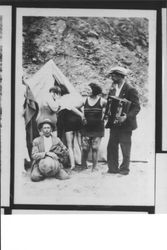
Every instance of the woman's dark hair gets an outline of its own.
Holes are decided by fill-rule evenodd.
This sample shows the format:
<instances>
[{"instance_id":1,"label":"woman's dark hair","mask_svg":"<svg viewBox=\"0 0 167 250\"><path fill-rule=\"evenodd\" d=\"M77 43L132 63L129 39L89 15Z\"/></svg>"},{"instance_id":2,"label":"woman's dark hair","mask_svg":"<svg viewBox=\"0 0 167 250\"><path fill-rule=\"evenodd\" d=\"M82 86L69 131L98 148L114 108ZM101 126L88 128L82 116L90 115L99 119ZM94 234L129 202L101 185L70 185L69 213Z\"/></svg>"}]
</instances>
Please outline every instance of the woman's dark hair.
<instances>
[{"instance_id":1,"label":"woman's dark hair","mask_svg":"<svg viewBox=\"0 0 167 250\"><path fill-rule=\"evenodd\" d=\"M53 92L59 95L61 95L61 88L58 86L53 86L55 87L51 87L49 90L49 92Z\"/></svg>"},{"instance_id":2,"label":"woman's dark hair","mask_svg":"<svg viewBox=\"0 0 167 250\"><path fill-rule=\"evenodd\" d=\"M60 83L55 79L54 84L55 87L59 87L60 91L61 91L61 95L64 95L69 93L68 89L62 84Z\"/></svg>"},{"instance_id":3,"label":"woman's dark hair","mask_svg":"<svg viewBox=\"0 0 167 250\"><path fill-rule=\"evenodd\" d=\"M98 95L102 93L102 88L98 85L95 83L90 83L89 85L92 90L92 95L94 96Z\"/></svg>"}]
</instances>

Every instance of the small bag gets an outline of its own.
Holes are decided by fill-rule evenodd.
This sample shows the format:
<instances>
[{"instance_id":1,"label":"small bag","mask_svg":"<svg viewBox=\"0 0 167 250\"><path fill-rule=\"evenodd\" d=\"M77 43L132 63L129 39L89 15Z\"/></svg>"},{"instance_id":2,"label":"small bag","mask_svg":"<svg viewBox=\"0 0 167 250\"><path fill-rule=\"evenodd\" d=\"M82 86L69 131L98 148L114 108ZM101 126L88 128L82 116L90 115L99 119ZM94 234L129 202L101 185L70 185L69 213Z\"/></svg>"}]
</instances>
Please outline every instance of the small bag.
<instances>
[{"instance_id":1,"label":"small bag","mask_svg":"<svg viewBox=\"0 0 167 250\"><path fill-rule=\"evenodd\" d=\"M53 152L58 156L60 163L62 163L64 167L67 167L69 164L69 152L66 146L64 145L63 147L61 143L57 143L52 149L51 152Z\"/></svg>"}]
</instances>

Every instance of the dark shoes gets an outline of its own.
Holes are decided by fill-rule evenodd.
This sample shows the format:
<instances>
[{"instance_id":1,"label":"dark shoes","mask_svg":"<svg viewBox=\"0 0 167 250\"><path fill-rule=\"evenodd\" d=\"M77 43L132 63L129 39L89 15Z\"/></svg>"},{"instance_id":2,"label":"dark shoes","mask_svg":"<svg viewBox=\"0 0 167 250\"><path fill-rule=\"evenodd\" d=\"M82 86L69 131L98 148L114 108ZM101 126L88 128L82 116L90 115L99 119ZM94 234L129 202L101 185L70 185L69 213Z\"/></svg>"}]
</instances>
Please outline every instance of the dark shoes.
<instances>
[{"instance_id":1,"label":"dark shoes","mask_svg":"<svg viewBox=\"0 0 167 250\"><path fill-rule=\"evenodd\" d=\"M88 167L87 165L82 165L81 168L81 170L85 170L89 168Z\"/></svg>"},{"instance_id":2,"label":"dark shoes","mask_svg":"<svg viewBox=\"0 0 167 250\"><path fill-rule=\"evenodd\" d=\"M108 173L113 174L118 174L119 173L119 169L117 170L108 170Z\"/></svg>"},{"instance_id":3,"label":"dark shoes","mask_svg":"<svg viewBox=\"0 0 167 250\"><path fill-rule=\"evenodd\" d=\"M119 174L124 175L128 175L129 174L129 170L127 169L123 169L121 170L120 168L119 173Z\"/></svg>"},{"instance_id":4,"label":"dark shoes","mask_svg":"<svg viewBox=\"0 0 167 250\"><path fill-rule=\"evenodd\" d=\"M123 170L119 169L117 170L108 170L108 173L112 174L116 174L127 175L129 174L129 170L127 169L121 169Z\"/></svg>"}]
</instances>

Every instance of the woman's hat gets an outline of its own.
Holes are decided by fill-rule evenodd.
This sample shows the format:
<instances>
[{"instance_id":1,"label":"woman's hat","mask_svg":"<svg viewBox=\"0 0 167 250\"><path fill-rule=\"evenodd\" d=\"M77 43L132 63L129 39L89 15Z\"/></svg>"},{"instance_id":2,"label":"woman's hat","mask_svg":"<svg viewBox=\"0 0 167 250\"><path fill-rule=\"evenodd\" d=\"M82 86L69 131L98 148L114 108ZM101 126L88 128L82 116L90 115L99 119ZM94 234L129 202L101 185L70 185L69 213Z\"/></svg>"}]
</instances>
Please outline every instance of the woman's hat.
<instances>
[{"instance_id":1,"label":"woman's hat","mask_svg":"<svg viewBox=\"0 0 167 250\"><path fill-rule=\"evenodd\" d=\"M48 118L46 120L45 118L42 122L38 123L38 129L40 130L44 124L49 124L52 128L53 131L55 128L55 126L53 122Z\"/></svg>"}]
</instances>

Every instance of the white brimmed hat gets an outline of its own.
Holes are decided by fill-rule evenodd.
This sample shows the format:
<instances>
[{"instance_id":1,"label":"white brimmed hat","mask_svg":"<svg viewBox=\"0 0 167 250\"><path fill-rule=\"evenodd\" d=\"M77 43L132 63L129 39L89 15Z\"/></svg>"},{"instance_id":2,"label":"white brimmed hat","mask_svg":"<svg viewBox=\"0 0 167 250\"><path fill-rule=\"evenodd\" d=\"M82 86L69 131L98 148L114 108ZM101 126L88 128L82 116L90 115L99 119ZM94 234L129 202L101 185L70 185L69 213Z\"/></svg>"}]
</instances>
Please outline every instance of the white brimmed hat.
<instances>
[{"instance_id":1,"label":"white brimmed hat","mask_svg":"<svg viewBox=\"0 0 167 250\"><path fill-rule=\"evenodd\" d=\"M40 131L44 123L45 124L50 124L50 125L54 131L55 127L55 126L51 120L47 118L48 119L44 119L44 120L39 122L38 124L38 128Z\"/></svg>"},{"instance_id":2,"label":"white brimmed hat","mask_svg":"<svg viewBox=\"0 0 167 250\"><path fill-rule=\"evenodd\" d=\"M117 73L122 75L125 76L128 74L128 69L125 68L120 66L115 66L117 67L112 67L109 71L108 75L112 74L113 73Z\"/></svg>"}]
</instances>

